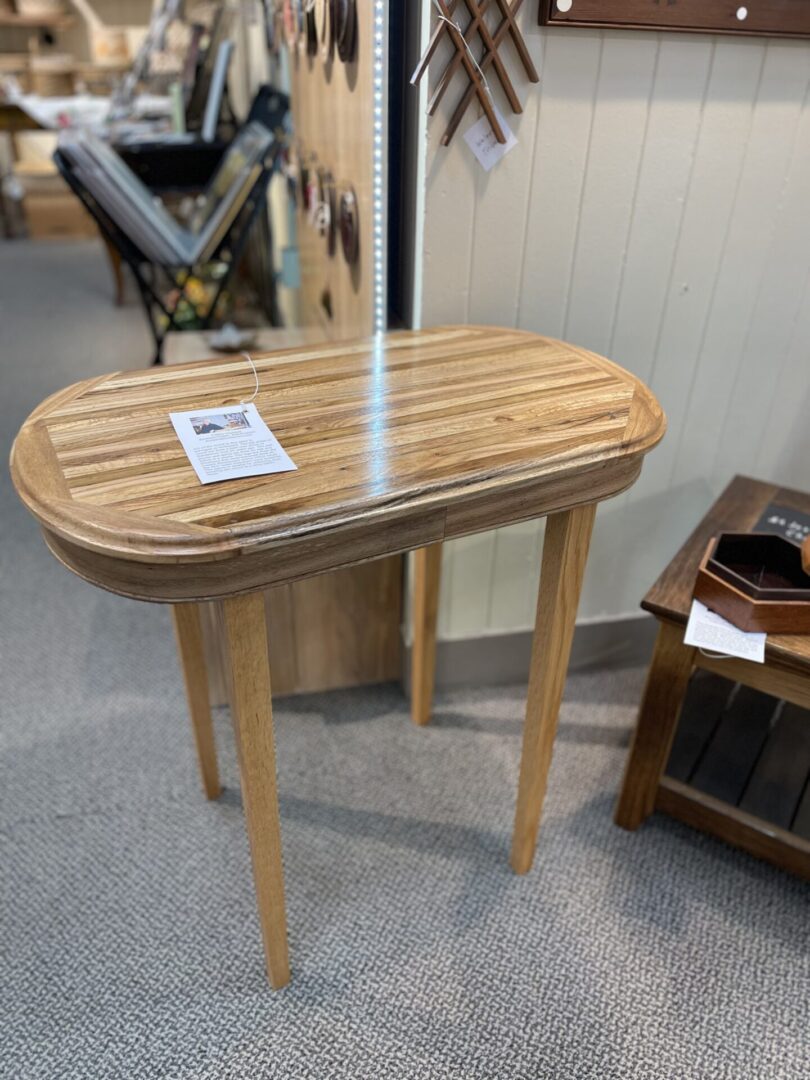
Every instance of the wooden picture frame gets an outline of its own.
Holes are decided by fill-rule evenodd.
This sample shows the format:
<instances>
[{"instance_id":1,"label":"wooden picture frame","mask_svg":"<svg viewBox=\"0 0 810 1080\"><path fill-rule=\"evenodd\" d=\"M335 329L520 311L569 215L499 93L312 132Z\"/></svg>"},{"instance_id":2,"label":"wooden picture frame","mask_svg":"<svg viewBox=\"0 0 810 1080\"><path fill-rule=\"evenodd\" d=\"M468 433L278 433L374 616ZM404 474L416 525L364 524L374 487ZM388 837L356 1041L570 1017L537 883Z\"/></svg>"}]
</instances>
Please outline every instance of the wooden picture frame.
<instances>
[{"instance_id":1,"label":"wooden picture frame","mask_svg":"<svg viewBox=\"0 0 810 1080\"><path fill-rule=\"evenodd\" d=\"M805 0L685 0L540 0L540 25L556 26L684 31L696 33L714 33L792 37L810 37L810 2Z\"/></svg>"}]
</instances>

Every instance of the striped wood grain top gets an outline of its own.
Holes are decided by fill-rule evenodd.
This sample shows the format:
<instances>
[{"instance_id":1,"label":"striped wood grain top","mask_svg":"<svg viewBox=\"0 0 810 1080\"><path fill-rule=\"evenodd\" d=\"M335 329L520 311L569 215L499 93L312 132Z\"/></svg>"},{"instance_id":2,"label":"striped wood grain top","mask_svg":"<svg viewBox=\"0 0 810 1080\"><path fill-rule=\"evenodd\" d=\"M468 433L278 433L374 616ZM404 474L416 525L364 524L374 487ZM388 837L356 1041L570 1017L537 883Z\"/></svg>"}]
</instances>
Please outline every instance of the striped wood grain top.
<instances>
[{"instance_id":1,"label":"striped wood grain top","mask_svg":"<svg viewBox=\"0 0 810 1080\"><path fill-rule=\"evenodd\" d=\"M20 496L42 525L51 550L81 574L128 595L174 600L165 586L145 587L117 579L109 563L106 581L77 561L81 552L129 563L164 566L166 582L182 563L218 563L284 548L287 568L269 574L279 581L602 498L624 489L636 478L643 454L663 436L665 422L657 401L639 381L602 357L525 332L483 327L450 327L273 353L255 358L260 382L257 409L299 468L294 472L201 485L171 427L169 411L235 405L253 393L253 374L242 357L217 359L163 369L123 372L79 383L49 398L26 420L12 451L12 475ZM231 584L181 587L179 595L216 595L237 587ZM318 552L315 563L296 569L294 548ZM365 551L366 538L378 537Z\"/></svg>"}]
</instances>

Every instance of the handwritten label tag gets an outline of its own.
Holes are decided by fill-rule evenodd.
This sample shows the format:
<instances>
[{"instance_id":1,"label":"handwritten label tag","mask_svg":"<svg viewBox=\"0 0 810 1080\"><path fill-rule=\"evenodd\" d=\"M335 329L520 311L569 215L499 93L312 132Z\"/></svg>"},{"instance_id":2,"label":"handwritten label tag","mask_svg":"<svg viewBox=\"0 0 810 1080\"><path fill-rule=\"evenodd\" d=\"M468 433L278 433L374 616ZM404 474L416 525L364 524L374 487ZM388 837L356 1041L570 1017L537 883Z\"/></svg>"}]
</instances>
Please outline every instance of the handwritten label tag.
<instances>
[{"instance_id":1,"label":"handwritten label tag","mask_svg":"<svg viewBox=\"0 0 810 1080\"><path fill-rule=\"evenodd\" d=\"M204 484L235 478L264 475L293 470L297 468L259 415L255 405L247 404L169 413L174 429L200 481Z\"/></svg>"},{"instance_id":2,"label":"handwritten label tag","mask_svg":"<svg viewBox=\"0 0 810 1080\"><path fill-rule=\"evenodd\" d=\"M774 533L800 545L810 536L810 515L795 510L791 508L770 503L751 531L756 532L769 532Z\"/></svg>"},{"instance_id":3,"label":"handwritten label tag","mask_svg":"<svg viewBox=\"0 0 810 1080\"><path fill-rule=\"evenodd\" d=\"M683 643L711 652L764 664L766 634L757 632L744 632L709 609L694 598Z\"/></svg>"},{"instance_id":4,"label":"handwritten label tag","mask_svg":"<svg viewBox=\"0 0 810 1080\"><path fill-rule=\"evenodd\" d=\"M517 145L517 138L508 126L501 112L496 107L495 114L507 141L503 144L499 143L486 115L482 116L475 124L466 131L463 137L485 171L489 171L511 150Z\"/></svg>"}]
</instances>

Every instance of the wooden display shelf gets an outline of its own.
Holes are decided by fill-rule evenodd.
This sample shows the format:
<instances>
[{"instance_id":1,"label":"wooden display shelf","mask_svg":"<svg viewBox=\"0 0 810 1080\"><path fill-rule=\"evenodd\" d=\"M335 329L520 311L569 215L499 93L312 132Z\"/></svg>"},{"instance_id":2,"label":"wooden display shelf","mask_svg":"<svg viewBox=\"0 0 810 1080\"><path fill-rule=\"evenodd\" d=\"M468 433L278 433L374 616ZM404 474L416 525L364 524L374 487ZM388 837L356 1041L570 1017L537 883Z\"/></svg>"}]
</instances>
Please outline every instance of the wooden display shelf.
<instances>
[{"instance_id":1,"label":"wooden display shelf","mask_svg":"<svg viewBox=\"0 0 810 1080\"><path fill-rule=\"evenodd\" d=\"M132 61L128 59L126 60L108 64L100 64L88 61L80 61L75 64L74 69L77 75L84 76L112 75L117 76L124 72L128 71L132 66Z\"/></svg>"},{"instance_id":2,"label":"wooden display shelf","mask_svg":"<svg viewBox=\"0 0 810 1080\"><path fill-rule=\"evenodd\" d=\"M698 670L693 676L686 694L667 767L656 797L656 808L801 876L810 878L810 711L712 673Z\"/></svg>"},{"instance_id":3,"label":"wooden display shelf","mask_svg":"<svg viewBox=\"0 0 810 1080\"><path fill-rule=\"evenodd\" d=\"M24 15L13 12L0 11L0 27L39 28L64 29L73 24L75 18L69 14L42 15L38 16Z\"/></svg>"},{"instance_id":4,"label":"wooden display shelf","mask_svg":"<svg viewBox=\"0 0 810 1080\"><path fill-rule=\"evenodd\" d=\"M0 132L13 133L24 131L38 131L43 130L42 125L17 105L7 102L0 102Z\"/></svg>"},{"instance_id":5,"label":"wooden display shelf","mask_svg":"<svg viewBox=\"0 0 810 1080\"><path fill-rule=\"evenodd\" d=\"M712 537L724 532L753 532L772 506L802 515L810 513L810 495L740 476L734 478L648 592L641 605L659 620L658 636L615 814L617 825L635 830L656 809L810 880L810 634L768 634L764 663L715 656L686 645L683 640L700 561Z\"/></svg>"}]
</instances>

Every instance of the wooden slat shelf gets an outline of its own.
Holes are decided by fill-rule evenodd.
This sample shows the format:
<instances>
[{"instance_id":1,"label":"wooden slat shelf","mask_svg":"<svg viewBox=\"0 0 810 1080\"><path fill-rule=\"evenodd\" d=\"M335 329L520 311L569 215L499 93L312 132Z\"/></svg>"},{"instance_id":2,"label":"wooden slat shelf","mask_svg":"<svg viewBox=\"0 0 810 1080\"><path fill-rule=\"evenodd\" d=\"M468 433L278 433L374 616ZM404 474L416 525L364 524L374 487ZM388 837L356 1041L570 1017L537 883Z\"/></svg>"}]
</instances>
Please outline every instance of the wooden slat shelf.
<instances>
[{"instance_id":1,"label":"wooden slat shelf","mask_svg":"<svg viewBox=\"0 0 810 1080\"><path fill-rule=\"evenodd\" d=\"M656 798L656 808L810 879L810 711L699 668L693 676L684 702L666 771Z\"/></svg>"},{"instance_id":2,"label":"wooden slat shelf","mask_svg":"<svg viewBox=\"0 0 810 1080\"><path fill-rule=\"evenodd\" d=\"M74 21L74 16L67 14L32 16L19 14L14 12L0 11L0 27L41 28L63 29L69 27Z\"/></svg>"},{"instance_id":3,"label":"wooden slat shelf","mask_svg":"<svg viewBox=\"0 0 810 1080\"><path fill-rule=\"evenodd\" d=\"M689 786L666 776L661 781L655 801L655 809L674 817L693 828L709 833L724 841L802 878L810 879L810 842L795 833L770 824L737 808L732 808L720 800L704 794Z\"/></svg>"},{"instance_id":4,"label":"wooden slat shelf","mask_svg":"<svg viewBox=\"0 0 810 1080\"><path fill-rule=\"evenodd\" d=\"M110 64L99 64L91 62L76 62L75 67L76 73L80 75L107 75L116 76L123 72L128 71L132 65L131 61L127 60L125 61L120 61Z\"/></svg>"}]
</instances>

